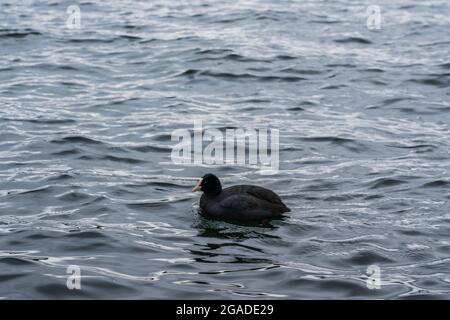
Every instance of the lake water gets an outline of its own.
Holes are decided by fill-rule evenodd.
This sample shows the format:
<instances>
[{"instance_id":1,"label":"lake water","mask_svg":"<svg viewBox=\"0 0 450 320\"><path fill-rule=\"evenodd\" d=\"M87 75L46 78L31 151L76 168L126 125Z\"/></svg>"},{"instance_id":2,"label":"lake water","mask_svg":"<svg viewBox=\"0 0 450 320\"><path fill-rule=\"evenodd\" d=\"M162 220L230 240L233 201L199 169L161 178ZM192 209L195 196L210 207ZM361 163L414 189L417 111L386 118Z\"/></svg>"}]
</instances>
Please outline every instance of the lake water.
<instances>
[{"instance_id":1,"label":"lake water","mask_svg":"<svg viewBox=\"0 0 450 320\"><path fill-rule=\"evenodd\" d=\"M81 28L69 29L67 8L78 1L1 0L0 13L0 297L10 299L129 298L146 299L274 299L450 298L450 3L445 0L375 1L381 10L380 29L368 29L366 11L373 1L130 1L79 1ZM175 129L191 129L195 120L202 120L205 128L265 128L280 130L280 168L277 174L263 175L256 166L176 165L171 161L172 135ZM196 214L199 195L190 192L198 178L209 171L219 176L225 185L255 184L277 191L293 212L267 225L244 225L208 220ZM79 266L82 278L80 290L66 288L67 266ZM368 282L376 274L381 288L368 289Z\"/></svg>"}]
</instances>

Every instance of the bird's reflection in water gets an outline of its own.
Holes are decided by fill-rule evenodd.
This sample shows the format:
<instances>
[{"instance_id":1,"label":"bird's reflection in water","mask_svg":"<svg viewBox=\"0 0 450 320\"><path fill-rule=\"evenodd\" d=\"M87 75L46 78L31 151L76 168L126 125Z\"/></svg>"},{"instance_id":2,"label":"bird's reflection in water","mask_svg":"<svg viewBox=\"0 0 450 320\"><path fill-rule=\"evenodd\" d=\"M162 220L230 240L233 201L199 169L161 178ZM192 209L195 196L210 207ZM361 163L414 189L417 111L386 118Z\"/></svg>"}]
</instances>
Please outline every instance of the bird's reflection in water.
<instances>
[{"instance_id":1,"label":"bird's reflection in water","mask_svg":"<svg viewBox=\"0 0 450 320\"><path fill-rule=\"evenodd\" d=\"M263 238L265 237L278 239L280 238L269 233L279 228L278 224L285 218L282 216L276 219L261 221L245 221L223 220L215 220L199 215L199 219L194 223L193 228L198 229L198 237L207 237L225 239L244 240L256 238Z\"/></svg>"},{"instance_id":2,"label":"bird's reflection in water","mask_svg":"<svg viewBox=\"0 0 450 320\"><path fill-rule=\"evenodd\" d=\"M205 263L237 263L273 265L273 261L267 258L264 248L261 245L261 239L281 239L277 236L270 233L274 230L278 229L277 221L263 222L243 222L211 220L199 215L199 220L192 226L198 230L198 239L204 238L206 242L200 241L188 250L192 255L194 260Z\"/></svg>"}]
</instances>

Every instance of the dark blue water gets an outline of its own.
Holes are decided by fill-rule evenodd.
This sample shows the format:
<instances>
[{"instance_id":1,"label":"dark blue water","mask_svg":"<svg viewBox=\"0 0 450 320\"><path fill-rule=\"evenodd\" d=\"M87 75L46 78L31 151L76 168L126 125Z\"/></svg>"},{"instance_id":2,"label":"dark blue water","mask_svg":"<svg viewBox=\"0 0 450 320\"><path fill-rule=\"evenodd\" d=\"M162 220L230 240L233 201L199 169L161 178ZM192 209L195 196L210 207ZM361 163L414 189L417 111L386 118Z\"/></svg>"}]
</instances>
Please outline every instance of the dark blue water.
<instances>
[{"instance_id":1,"label":"dark blue water","mask_svg":"<svg viewBox=\"0 0 450 320\"><path fill-rule=\"evenodd\" d=\"M313 298L450 298L450 2L442 0L376 1L381 9L381 29L369 30L366 25L366 9L373 1L130 1L101 1L1 0L0 13L0 297L5 299L64 298L170 298L180 299ZM176 129L188 129L200 118L207 128L278 128L280 132L280 169L277 175L261 175L257 168L245 166L177 165L171 162L171 133ZM251 183L275 190L292 210L291 214L268 225L245 226L201 218L196 211L198 195L189 192L199 177L208 171L218 174L225 186ZM81 290L69 290L66 286L68 265L81 267ZM81 29L66 28L67 6L77 4L81 10ZM381 289L367 288L367 268L372 265L380 267Z\"/></svg>"}]
</instances>

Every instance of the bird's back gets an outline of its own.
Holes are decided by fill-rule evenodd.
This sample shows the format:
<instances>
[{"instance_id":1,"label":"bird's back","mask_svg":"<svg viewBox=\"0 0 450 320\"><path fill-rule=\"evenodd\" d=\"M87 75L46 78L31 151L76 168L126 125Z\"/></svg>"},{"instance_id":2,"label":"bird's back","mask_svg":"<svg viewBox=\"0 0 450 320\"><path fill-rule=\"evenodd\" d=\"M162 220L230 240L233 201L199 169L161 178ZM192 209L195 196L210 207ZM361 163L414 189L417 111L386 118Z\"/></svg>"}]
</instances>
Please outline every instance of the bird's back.
<instances>
[{"instance_id":1,"label":"bird's back","mask_svg":"<svg viewBox=\"0 0 450 320\"><path fill-rule=\"evenodd\" d=\"M238 185L223 189L221 193L215 197L211 197L204 194L200 200L200 207L205 214L213 217L244 220L254 220L272 218L290 210L281 200L279 196L272 191L261 187L249 185Z\"/></svg>"}]
</instances>

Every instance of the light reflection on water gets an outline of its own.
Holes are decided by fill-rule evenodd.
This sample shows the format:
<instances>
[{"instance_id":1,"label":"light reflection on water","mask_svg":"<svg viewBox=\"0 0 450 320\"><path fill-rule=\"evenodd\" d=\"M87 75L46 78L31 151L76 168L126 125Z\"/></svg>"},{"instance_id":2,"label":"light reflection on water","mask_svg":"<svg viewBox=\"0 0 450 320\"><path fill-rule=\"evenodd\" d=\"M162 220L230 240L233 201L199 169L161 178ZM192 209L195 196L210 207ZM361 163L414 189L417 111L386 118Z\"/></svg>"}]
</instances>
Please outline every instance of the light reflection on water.
<instances>
[{"instance_id":1,"label":"light reflection on water","mask_svg":"<svg viewBox=\"0 0 450 320\"><path fill-rule=\"evenodd\" d=\"M381 30L369 31L365 23L366 2L274 1L215 2L203 1L175 2L110 1L108 6L97 0L81 5L83 29L70 31L64 27L66 7L72 2L35 1L25 6L8 0L0 3L0 225L0 298L241 298L448 298L449 294L449 160L449 84L448 37L450 10L447 1L378 1L383 13ZM272 176L259 175L258 168L231 166L177 166L170 161L171 133L176 129L191 129L193 121L201 119L208 128L257 127L280 129L280 172ZM242 225L206 220L196 214L198 196L190 193L192 186L207 170L216 173L226 185L252 183L276 190L293 210L290 215L266 225ZM83 290L68 290L65 285L68 265L81 266ZM381 267L381 290L369 290L366 285L368 265Z\"/></svg>"}]
</instances>

